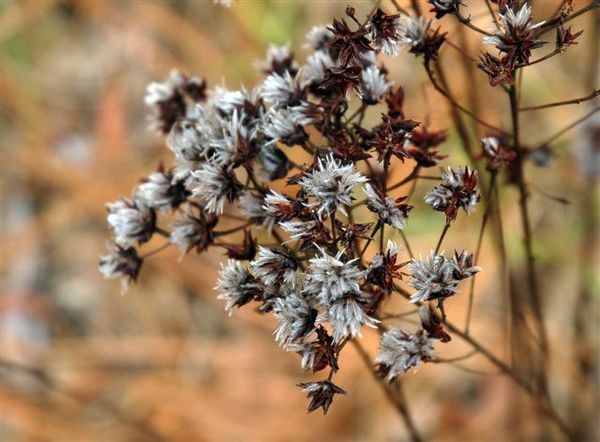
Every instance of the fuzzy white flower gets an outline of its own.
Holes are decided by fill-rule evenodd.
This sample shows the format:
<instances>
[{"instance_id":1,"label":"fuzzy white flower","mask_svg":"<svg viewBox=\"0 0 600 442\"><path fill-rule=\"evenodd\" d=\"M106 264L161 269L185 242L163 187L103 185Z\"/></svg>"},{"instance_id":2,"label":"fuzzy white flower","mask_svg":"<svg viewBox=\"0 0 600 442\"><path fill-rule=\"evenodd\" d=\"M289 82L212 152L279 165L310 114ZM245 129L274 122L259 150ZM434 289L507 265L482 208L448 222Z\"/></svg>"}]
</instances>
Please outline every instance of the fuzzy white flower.
<instances>
[{"instance_id":1,"label":"fuzzy white flower","mask_svg":"<svg viewBox=\"0 0 600 442\"><path fill-rule=\"evenodd\" d=\"M188 161L198 161L205 158L207 140L204 136L200 127L193 120L182 120L173 125L167 139L167 145L177 158L181 158Z\"/></svg>"},{"instance_id":2,"label":"fuzzy white flower","mask_svg":"<svg viewBox=\"0 0 600 442\"><path fill-rule=\"evenodd\" d=\"M364 325L375 328L378 322L377 320L368 316L359 302L352 296L347 296L332 303L323 314L322 313L316 321L321 322L328 321L331 325L333 329L333 338L334 342L338 343L342 342L345 338L351 339L362 336L360 331Z\"/></svg>"},{"instance_id":3,"label":"fuzzy white flower","mask_svg":"<svg viewBox=\"0 0 600 442\"><path fill-rule=\"evenodd\" d=\"M401 42L402 43L412 47L418 46L423 43L427 36L431 25L431 20L428 20L423 17L417 17L403 16L402 19Z\"/></svg>"},{"instance_id":4,"label":"fuzzy white flower","mask_svg":"<svg viewBox=\"0 0 600 442\"><path fill-rule=\"evenodd\" d=\"M256 221L260 227L266 230L271 234L273 227L277 221L277 218L265 210L264 205L265 200L261 197L253 194L247 190L239 199L239 205L241 213L247 218Z\"/></svg>"},{"instance_id":5,"label":"fuzzy white flower","mask_svg":"<svg viewBox=\"0 0 600 442\"><path fill-rule=\"evenodd\" d=\"M430 192L425 197L425 202L436 210L446 212L447 219L450 221L456 217L457 210L461 208L468 214L473 213L480 198L480 195L477 189L478 179L477 171L471 170L466 166L462 166L455 168L448 167L442 174L442 182L438 185L434 186Z\"/></svg>"},{"instance_id":6,"label":"fuzzy white flower","mask_svg":"<svg viewBox=\"0 0 600 442\"><path fill-rule=\"evenodd\" d=\"M321 82L324 78L326 69L333 67L335 64L328 52L324 50L320 50L315 52L307 58L300 72L301 82L302 86L304 87L312 84Z\"/></svg>"},{"instance_id":7,"label":"fuzzy white flower","mask_svg":"<svg viewBox=\"0 0 600 442\"><path fill-rule=\"evenodd\" d=\"M443 255L437 255L432 250L430 254L425 260L421 256L419 260L412 259L408 266L408 269L413 279L408 284L417 290L410 298L410 302L414 303L428 301L436 299L444 299L456 293L459 281L454 276L455 267L451 261L446 259Z\"/></svg>"},{"instance_id":8,"label":"fuzzy white flower","mask_svg":"<svg viewBox=\"0 0 600 442\"><path fill-rule=\"evenodd\" d=\"M107 220L109 226L113 231L115 235L115 242L122 247L129 247L138 243L142 244L150 240L154 232L156 216L152 210L136 201L135 202L127 199L123 199L106 205L108 213Z\"/></svg>"},{"instance_id":9,"label":"fuzzy white flower","mask_svg":"<svg viewBox=\"0 0 600 442\"><path fill-rule=\"evenodd\" d=\"M532 11L531 7L528 3L524 3L522 7L517 11L516 11L509 7L505 8L505 12L500 14L504 33L516 35L521 34L525 34L542 26L546 22L544 21L535 24L531 24L531 19ZM505 44L502 40L502 35L497 34L490 36L485 36L483 39L484 44L491 45L497 47L501 47Z\"/></svg>"},{"instance_id":10,"label":"fuzzy white flower","mask_svg":"<svg viewBox=\"0 0 600 442\"><path fill-rule=\"evenodd\" d=\"M318 203L312 203L311 206L319 206L318 211L319 217L326 213L331 213L337 209L346 214L345 210L343 206L352 204L352 191L356 185L367 181L368 179L354 169L353 164L343 165L334 159L332 155L328 155L326 159L319 159L316 169L306 174L299 182L308 195L312 196L318 200Z\"/></svg>"},{"instance_id":11,"label":"fuzzy white flower","mask_svg":"<svg viewBox=\"0 0 600 442\"><path fill-rule=\"evenodd\" d=\"M206 229L205 224L201 222L201 220L189 215L172 223L171 227L170 242L178 248L179 248L182 253L188 253L192 248L197 247L200 249L204 248L208 246L206 235ZM203 244L204 240L207 244Z\"/></svg>"},{"instance_id":12,"label":"fuzzy white flower","mask_svg":"<svg viewBox=\"0 0 600 442\"><path fill-rule=\"evenodd\" d=\"M204 163L200 169L192 172L192 176L196 185L192 193L199 198L208 212L219 214L223 213L225 202L232 202L239 196L242 186L235 176L233 172L223 167L209 163Z\"/></svg>"},{"instance_id":13,"label":"fuzzy white flower","mask_svg":"<svg viewBox=\"0 0 600 442\"><path fill-rule=\"evenodd\" d=\"M314 237L314 233L320 228L320 223L317 221L311 220L313 221L288 221L280 222L279 225L290 237L290 240L286 241L286 243L296 240L305 241L310 240Z\"/></svg>"},{"instance_id":14,"label":"fuzzy white flower","mask_svg":"<svg viewBox=\"0 0 600 442\"><path fill-rule=\"evenodd\" d=\"M265 102L274 106L278 106L282 107L287 105L298 92L296 82L287 70L283 75L274 73L265 78L261 85L262 96Z\"/></svg>"},{"instance_id":15,"label":"fuzzy white flower","mask_svg":"<svg viewBox=\"0 0 600 442\"><path fill-rule=\"evenodd\" d=\"M272 191L265 196L263 208L266 212L281 220L289 220L293 216L294 206L294 202L286 196L274 190L270 190Z\"/></svg>"},{"instance_id":16,"label":"fuzzy white flower","mask_svg":"<svg viewBox=\"0 0 600 442\"><path fill-rule=\"evenodd\" d=\"M361 82L359 90L360 95L363 101L368 104L374 104L379 103L383 96L394 83L387 81L384 73L376 66L372 65L363 70L361 74Z\"/></svg>"},{"instance_id":17,"label":"fuzzy white flower","mask_svg":"<svg viewBox=\"0 0 600 442\"><path fill-rule=\"evenodd\" d=\"M311 28L306 37L308 42L306 46L307 48L311 48L315 50L320 50L327 46L329 42L333 39L334 35L332 31L326 26L322 25L318 25Z\"/></svg>"},{"instance_id":18,"label":"fuzzy white flower","mask_svg":"<svg viewBox=\"0 0 600 442\"><path fill-rule=\"evenodd\" d=\"M382 335L380 342L380 350L376 360L385 370L386 374L386 378L390 383L400 374L407 372L411 368L417 369L423 361L428 361L432 359L434 352L433 346L437 341L437 339L429 338L422 329L414 334L410 334L402 330L391 328Z\"/></svg>"},{"instance_id":19,"label":"fuzzy white flower","mask_svg":"<svg viewBox=\"0 0 600 442\"><path fill-rule=\"evenodd\" d=\"M182 184L177 182L173 182L173 177L169 174L161 171L150 174L146 180L139 185L136 191L136 199L146 206L151 208L158 209L165 212L177 207L186 199L186 191Z\"/></svg>"},{"instance_id":20,"label":"fuzzy white flower","mask_svg":"<svg viewBox=\"0 0 600 442\"><path fill-rule=\"evenodd\" d=\"M256 134L256 126L245 124L245 113L236 109L227 120L222 123L222 141L217 139L211 144L215 151L213 158L216 163L223 165L231 164L241 158L246 158L252 154L252 144Z\"/></svg>"},{"instance_id":21,"label":"fuzzy white flower","mask_svg":"<svg viewBox=\"0 0 600 442\"><path fill-rule=\"evenodd\" d=\"M259 277L266 286L271 286L275 285L280 286L284 285L292 289L296 284L296 271L298 267L297 261L283 249L269 249L259 245L259 252L257 257L251 262L251 266L256 276Z\"/></svg>"},{"instance_id":22,"label":"fuzzy white flower","mask_svg":"<svg viewBox=\"0 0 600 442\"><path fill-rule=\"evenodd\" d=\"M412 208L411 206L405 204L401 204L402 199L396 200L384 196L369 183L366 183L364 187L364 191L367 197L367 207L373 212L378 214L380 221L388 224L398 229L404 229L408 218L409 213Z\"/></svg>"},{"instance_id":23,"label":"fuzzy white flower","mask_svg":"<svg viewBox=\"0 0 600 442\"><path fill-rule=\"evenodd\" d=\"M372 47L380 51L384 54L390 56L396 56L399 51L399 47L401 39L401 33L403 28L400 16L390 16L377 12L368 22L366 28L368 32L367 36L371 42ZM385 20L385 32L382 28L381 20Z\"/></svg>"},{"instance_id":24,"label":"fuzzy white flower","mask_svg":"<svg viewBox=\"0 0 600 442\"><path fill-rule=\"evenodd\" d=\"M184 85L186 80L185 76L180 71L173 69L169 74L168 78L163 83L153 82L148 85L146 89L145 102L147 105L151 106L170 100L180 87Z\"/></svg>"},{"instance_id":25,"label":"fuzzy white flower","mask_svg":"<svg viewBox=\"0 0 600 442\"><path fill-rule=\"evenodd\" d=\"M275 339L278 344L289 350L297 347L298 342L300 342L314 330L317 313L315 309L311 308L307 302L296 294L292 293L287 296L275 300L273 311L275 318L279 321L279 325L275 331Z\"/></svg>"},{"instance_id":26,"label":"fuzzy white flower","mask_svg":"<svg viewBox=\"0 0 600 442\"><path fill-rule=\"evenodd\" d=\"M295 139L304 135L304 130L296 122L299 117L293 110L293 108L271 108L266 117L266 122L264 126L264 133L274 141L282 139Z\"/></svg>"},{"instance_id":27,"label":"fuzzy white flower","mask_svg":"<svg viewBox=\"0 0 600 442\"><path fill-rule=\"evenodd\" d=\"M231 315L234 307L239 307L246 304L257 297L262 293L262 289L259 283L241 262L233 260L228 260L227 264L221 263L221 268L218 281L215 289L219 292L218 299L224 300L226 304L225 308L229 315Z\"/></svg>"},{"instance_id":28,"label":"fuzzy white flower","mask_svg":"<svg viewBox=\"0 0 600 442\"><path fill-rule=\"evenodd\" d=\"M136 280L142 265L143 260L138 255L136 249L132 247L124 248L117 245L110 249L110 253L100 258L99 263L99 272L107 279L122 278L122 291L125 292L129 282Z\"/></svg>"},{"instance_id":29,"label":"fuzzy white flower","mask_svg":"<svg viewBox=\"0 0 600 442\"><path fill-rule=\"evenodd\" d=\"M320 254L314 257L309 260L309 269L305 276L305 281L304 292L310 297L314 297L319 305L326 307L331 305L336 301L343 298L349 294L360 294L360 280L364 275L364 271L357 266L358 258L345 262L341 260L342 252L338 252L335 257L328 254L323 250L319 248Z\"/></svg>"},{"instance_id":30,"label":"fuzzy white flower","mask_svg":"<svg viewBox=\"0 0 600 442\"><path fill-rule=\"evenodd\" d=\"M258 70L266 72L276 72L280 73L284 70L289 70L296 71L298 68L297 64L293 59L293 54L290 52L289 45L281 45L281 46L270 44L267 50L266 59L255 62L255 66Z\"/></svg>"}]
</instances>

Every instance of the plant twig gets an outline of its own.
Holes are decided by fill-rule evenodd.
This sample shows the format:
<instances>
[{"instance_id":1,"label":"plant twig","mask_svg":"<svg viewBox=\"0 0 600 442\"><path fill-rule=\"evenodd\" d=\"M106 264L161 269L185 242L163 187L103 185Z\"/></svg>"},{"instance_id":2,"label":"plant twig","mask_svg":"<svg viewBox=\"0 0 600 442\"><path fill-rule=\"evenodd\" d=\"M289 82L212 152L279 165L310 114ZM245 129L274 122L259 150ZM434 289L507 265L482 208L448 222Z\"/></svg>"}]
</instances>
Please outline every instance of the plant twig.
<instances>
[{"instance_id":1,"label":"plant twig","mask_svg":"<svg viewBox=\"0 0 600 442\"><path fill-rule=\"evenodd\" d=\"M0 367L9 370L24 373L34 378L42 384L46 389L51 390L68 397L83 405L90 405L90 399L85 395L78 392L67 389L60 385L42 368L29 366L13 361L2 358L0 358ZM101 398L94 401L97 406L115 418L123 424L128 426L138 431L147 440L159 441L164 439L158 433L149 426L141 419L136 418L129 416L115 404Z\"/></svg>"},{"instance_id":2,"label":"plant twig","mask_svg":"<svg viewBox=\"0 0 600 442\"><path fill-rule=\"evenodd\" d=\"M516 155L516 179L519 192L519 207L524 239L524 245L526 257L527 277L528 286L531 305L536 321L537 331L539 335L542 360L542 367L539 374L539 386L544 395L547 391L547 383L545 371L548 359L548 339L543 317L541 301L540 300L539 288L535 266L535 259L533 253L533 237L527 201L528 194L525 182L523 163L524 163L524 153L520 143L520 138L519 113L516 87L512 85L509 92L512 125L513 127L513 144Z\"/></svg>"},{"instance_id":3,"label":"plant twig","mask_svg":"<svg viewBox=\"0 0 600 442\"><path fill-rule=\"evenodd\" d=\"M575 104L579 104L593 99L600 95L600 89L596 89L591 93L583 97L567 100L554 102L542 105L521 107L517 110L522 111L530 111L537 110L566 105Z\"/></svg>"},{"instance_id":4,"label":"plant twig","mask_svg":"<svg viewBox=\"0 0 600 442\"><path fill-rule=\"evenodd\" d=\"M548 146L554 142L563 135L583 122L595 114L596 112L600 111L600 107L596 107L591 111L575 121L571 123L567 126L551 136L543 142L538 144L541 146Z\"/></svg>"},{"instance_id":5,"label":"plant twig","mask_svg":"<svg viewBox=\"0 0 600 442\"><path fill-rule=\"evenodd\" d=\"M490 178L490 183L486 200L486 207L483 215L474 258L474 266L478 263L485 230L493 204L492 196L495 186L497 173L493 171ZM476 276L476 274L471 277L469 292L467 316L466 320L465 331L467 334L469 331L470 323L472 311L474 295L474 291Z\"/></svg>"},{"instance_id":6,"label":"plant twig","mask_svg":"<svg viewBox=\"0 0 600 442\"><path fill-rule=\"evenodd\" d=\"M416 427L406 403L406 399L400 389L397 395L395 394L390 385L386 384L377 374L372 363L371 358L360 342L353 338L352 343L357 351L363 362L367 367L375 380L384 392L388 400L396 409L402 418L413 442L419 442L423 440Z\"/></svg>"}]
</instances>

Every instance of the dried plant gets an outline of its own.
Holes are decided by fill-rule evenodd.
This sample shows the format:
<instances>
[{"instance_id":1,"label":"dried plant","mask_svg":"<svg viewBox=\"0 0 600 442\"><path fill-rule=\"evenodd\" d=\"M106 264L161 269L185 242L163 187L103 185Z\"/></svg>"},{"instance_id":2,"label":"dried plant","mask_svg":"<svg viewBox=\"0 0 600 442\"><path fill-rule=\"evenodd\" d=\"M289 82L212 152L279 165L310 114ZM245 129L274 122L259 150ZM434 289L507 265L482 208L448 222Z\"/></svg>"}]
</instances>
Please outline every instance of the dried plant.
<instances>
[{"instance_id":1,"label":"dried plant","mask_svg":"<svg viewBox=\"0 0 600 442\"><path fill-rule=\"evenodd\" d=\"M355 345L408 425L413 440L420 440L401 390L392 387L404 373L427 362L440 362L435 351L455 335L470 345L539 402L540 408L567 437L576 434L553 407L546 377L549 348L532 248L532 234L523 164L532 157L522 144L519 124L521 112L593 99L598 90L583 98L530 107L519 107L519 71L565 52L581 34L564 26L569 20L599 6L596 1L576 12L566 6L549 20L533 23L531 4L512 1L488 2L492 33L473 25L461 1L429 0L437 20L453 18L480 36L491 52L483 52L478 62L459 47L466 59L488 75L491 86L504 89L511 109L511 131L500 130L455 101L438 57L447 37L436 20L423 18L419 3L413 1L414 15L399 6L394 14L377 7L363 19L349 6L345 17L312 29L307 38L311 51L302 64L287 47L270 46L266 60L258 65L266 78L252 89L229 90L220 85L209 90L205 82L174 70L164 82L148 85L146 102L154 111L153 128L165 134L174 158L172 167L152 173L134 191L132 197L108 204L108 224L114 234L114 246L99 263L103 275L135 282L145 259L155 251L142 254L138 248L158 234L185 253L201 253L212 247L223 248L230 260L222 264L216 290L230 316L237 309L253 303L260 314L272 314L279 322L274 339L286 351L298 353L303 369L312 372L329 371L322 381L299 384L311 401L308 409L327 412L335 396L346 392L332 381L339 369L338 358L349 342ZM527 265L528 296L513 307L533 314L538 345L531 355L531 377L503 361L469 333L475 275L482 270L477 264L482 237L492 213L498 209L497 192L501 172L518 191ZM471 165L454 164L451 153L442 151L447 132L410 118L403 102L404 90L390 79L382 57L407 57L406 52L420 58L432 85L449 100L456 127ZM417 211L439 210L442 230L433 234L434 248L415 255L403 230ZM452 225L474 212L482 217L477 250L446 253L440 249ZM389 324L399 315L386 311L389 298L399 296L419 306L420 326L404 331ZM469 315L464 328L447 319L443 306L455 296L469 296ZM413 191L423 171L442 164L449 163L421 202L413 199ZM359 339L367 326L380 334L380 352L374 361L362 348ZM487 130L478 153L465 131L464 115ZM555 50L535 60L534 54L547 43L540 38L551 30L556 33ZM393 183L390 171L400 163L413 164L413 172ZM491 219L497 241L502 242L502 228L497 215ZM411 192L398 192L412 182ZM469 285L468 295L458 289ZM404 248L391 238L400 237Z\"/></svg>"}]
</instances>

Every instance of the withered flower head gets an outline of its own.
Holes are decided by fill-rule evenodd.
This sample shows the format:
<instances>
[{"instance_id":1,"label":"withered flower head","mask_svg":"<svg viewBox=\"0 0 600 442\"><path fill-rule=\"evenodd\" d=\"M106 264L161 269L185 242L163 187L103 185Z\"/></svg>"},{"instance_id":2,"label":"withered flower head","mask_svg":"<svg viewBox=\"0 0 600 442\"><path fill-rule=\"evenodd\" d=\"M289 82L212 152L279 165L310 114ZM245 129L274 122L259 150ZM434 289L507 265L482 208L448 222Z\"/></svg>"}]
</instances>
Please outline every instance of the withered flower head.
<instances>
[{"instance_id":1,"label":"withered flower head","mask_svg":"<svg viewBox=\"0 0 600 442\"><path fill-rule=\"evenodd\" d=\"M422 327L427 333L430 338L438 339L442 342L446 343L451 341L451 336L447 333L444 330L443 324L441 320L435 313L431 306L427 305L424 305L419 308L419 314L421 322Z\"/></svg>"},{"instance_id":2,"label":"withered flower head","mask_svg":"<svg viewBox=\"0 0 600 442\"><path fill-rule=\"evenodd\" d=\"M244 230L244 236L243 241L241 246L231 245L223 245L226 250L226 255L230 258L237 260L250 260L254 258L256 254L256 240L252 236L249 230Z\"/></svg>"},{"instance_id":3,"label":"withered flower head","mask_svg":"<svg viewBox=\"0 0 600 442\"><path fill-rule=\"evenodd\" d=\"M317 336L315 340L298 345L292 350L297 352L302 358L301 365L304 370L309 370L315 373L324 369L329 366L333 371L337 371L339 368L337 360L337 347L334 343L332 338L324 327L319 325L315 328Z\"/></svg>"},{"instance_id":4,"label":"withered flower head","mask_svg":"<svg viewBox=\"0 0 600 442\"><path fill-rule=\"evenodd\" d=\"M391 56L395 56L398 54L401 40L402 23L399 15L393 15L385 13L382 9L378 8L368 22L366 28L368 32L368 37L373 47L379 50L386 55Z\"/></svg>"},{"instance_id":5,"label":"withered flower head","mask_svg":"<svg viewBox=\"0 0 600 442\"><path fill-rule=\"evenodd\" d=\"M420 128L416 128L411 131L410 138L410 142L413 147L409 147L408 151L411 156L420 166L425 168L437 165L440 160L446 158L446 155L441 154L432 148L444 142L447 137L447 133L445 130L437 131L429 131L424 125Z\"/></svg>"},{"instance_id":6,"label":"withered flower head","mask_svg":"<svg viewBox=\"0 0 600 442\"><path fill-rule=\"evenodd\" d=\"M333 34L333 38L330 44L331 49L337 54L337 59L340 66L347 66L351 61L360 63L363 54L372 50L370 43L366 36L367 32L365 29L359 29L352 31L344 19L340 20L334 19L332 26L328 28Z\"/></svg>"},{"instance_id":7,"label":"withered flower head","mask_svg":"<svg viewBox=\"0 0 600 442\"><path fill-rule=\"evenodd\" d=\"M382 123L373 129L373 138L366 143L378 152L378 161L382 162L384 161L389 162L392 155L403 161L410 156L408 148L410 133L415 126L413 120L408 120L396 119L384 115Z\"/></svg>"},{"instance_id":8,"label":"withered flower head","mask_svg":"<svg viewBox=\"0 0 600 442\"><path fill-rule=\"evenodd\" d=\"M556 41L556 49L559 51L564 51L570 46L579 44L576 40L583 32L583 30L573 33L571 31L571 27L567 28L561 23L557 28Z\"/></svg>"},{"instance_id":9,"label":"withered flower head","mask_svg":"<svg viewBox=\"0 0 600 442\"><path fill-rule=\"evenodd\" d=\"M267 74L275 73L282 76L285 72L289 72L293 77L298 71L298 65L294 59L294 55L289 49L289 45L278 46L271 44L268 49L266 59L263 61L257 63L257 67L263 72Z\"/></svg>"},{"instance_id":10,"label":"withered flower head","mask_svg":"<svg viewBox=\"0 0 600 442\"><path fill-rule=\"evenodd\" d=\"M510 60L506 57L498 58L488 53L483 53L480 58L480 61L477 65L483 72L487 74L491 86L497 86L503 84L509 85L514 84L514 66L510 64Z\"/></svg>"},{"instance_id":11,"label":"withered flower head","mask_svg":"<svg viewBox=\"0 0 600 442\"><path fill-rule=\"evenodd\" d=\"M154 210L144 205L142 201L136 199L130 200L122 197L122 199L112 203L107 204L106 208L108 213L107 220L109 227L113 230L115 237L115 242L121 246L127 248L136 244L142 244L148 242L155 232L156 220L156 214Z\"/></svg>"},{"instance_id":12,"label":"withered flower head","mask_svg":"<svg viewBox=\"0 0 600 442\"><path fill-rule=\"evenodd\" d=\"M478 180L478 175L476 170L471 170L466 166L462 166L457 168L447 168L442 175L442 182L434 187L425 197L425 202L437 210L445 213L447 225L457 217L458 209L462 208L468 214L472 213L475 209L476 205L480 198L479 191L477 190Z\"/></svg>"},{"instance_id":13,"label":"withered flower head","mask_svg":"<svg viewBox=\"0 0 600 442\"><path fill-rule=\"evenodd\" d=\"M375 255L368 268L366 277L368 282L376 285L390 292L393 290L394 280L403 278L402 272L399 270L408 263L406 262L398 262L398 257L400 249L399 245L388 239L387 247L385 253L379 253Z\"/></svg>"},{"instance_id":14,"label":"withered flower head","mask_svg":"<svg viewBox=\"0 0 600 442\"><path fill-rule=\"evenodd\" d=\"M308 412L312 412L322 407L323 414L326 414L333 400L334 394L347 394L344 390L329 380L323 380L325 381L303 383L297 385L302 388L307 397L312 399L308 407Z\"/></svg>"},{"instance_id":15,"label":"withered flower head","mask_svg":"<svg viewBox=\"0 0 600 442\"><path fill-rule=\"evenodd\" d=\"M445 34L440 34L438 29L432 31L431 26L432 22L422 17L415 17L403 16L403 25L402 42L408 46L410 52L418 56L422 55L427 60L436 60L440 48L445 40Z\"/></svg>"},{"instance_id":16,"label":"withered flower head","mask_svg":"<svg viewBox=\"0 0 600 442\"><path fill-rule=\"evenodd\" d=\"M499 137L489 136L481 139L482 149L481 157L483 157L487 159L486 169L492 171L496 171L508 168L517 155L513 149L509 149L501 145Z\"/></svg>"},{"instance_id":17,"label":"withered flower head","mask_svg":"<svg viewBox=\"0 0 600 442\"><path fill-rule=\"evenodd\" d=\"M279 322L279 326L274 332L277 343L283 347L294 349L294 344L297 344L314 331L315 327L315 321L317 317L317 311L308 305L306 301L296 294L292 293L285 297L276 299L273 310L274 316Z\"/></svg>"},{"instance_id":18,"label":"withered flower head","mask_svg":"<svg viewBox=\"0 0 600 442\"><path fill-rule=\"evenodd\" d=\"M212 244L214 237L213 230L219 219L213 215L205 215L201 213L199 218L191 214L187 214L184 218L176 221L172 224L172 230L170 236L171 243L177 246L183 253L187 253L191 250L195 248L197 253L203 252Z\"/></svg>"},{"instance_id":19,"label":"withered flower head","mask_svg":"<svg viewBox=\"0 0 600 442\"><path fill-rule=\"evenodd\" d=\"M364 188L367 199L367 206L371 212L376 213L379 217L379 221L390 225L398 229L404 229L409 214L413 207L402 203L407 197L400 197L396 199L391 198L384 195L369 183L367 183Z\"/></svg>"},{"instance_id":20,"label":"withered flower head","mask_svg":"<svg viewBox=\"0 0 600 442\"><path fill-rule=\"evenodd\" d=\"M118 245L116 245L110 249L110 254L100 258L99 265L99 269L103 276L108 279L118 278L122 278L122 289L125 291L129 282L135 282L137 278L143 262L142 258L138 256L136 249L132 247L124 248Z\"/></svg>"},{"instance_id":21,"label":"withered flower head","mask_svg":"<svg viewBox=\"0 0 600 442\"><path fill-rule=\"evenodd\" d=\"M240 307L254 300L260 299L263 293L263 289L260 283L256 279L241 262L233 260L229 260L226 264L222 263L218 281L215 289L219 292L218 299L223 299L226 303L225 310L231 315L234 307Z\"/></svg>"},{"instance_id":22,"label":"withered flower head","mask_svg":"<svg viewBox=\"0 0 600 442\"><path fill-rule=\"evenodd\" d=\"M463 4L458 0L427 0L433 7L429 12L435 12L435 16L438 20L448 14L451 15L458 13L459 5Z\"/></svg>"},{"instance_id":23,"label":"withered flower head","mask_svg":"<svg viewBox=\"0 0 600 442\"><path fill-rule=\"evenodd\" d=\"M298 268L298 263L294 257L287 251L283 248L268 249L259 245L259 253L257 258L251 262L251 266L254 272L262 281L266 285L275 285L280 286L285 285L293 288L296 284L296 271Z\"/></svg>"},{"instance_id":24,"label":"withered flower head","mask_svg":"<svg viewBox=\"0 0 600 442\"><path fill-rule=\"evenodd\" d=\"M316 92L332 98L345 98L351 88L358 91L360 86L362 73L361 67L355 66L347 66L345 67L333 67L325 69L325 73L322 81L318 83Z\"/></svg>"},{"instance_id":25,"label":"withered flower head","mask_svg":"<svg viewBox=\"0 0 600 442\"><path fill-rule=\"evenodd\" d=\"M539 34L539 29L545 22L540 22L536 24L531 24L531 9L530 4L526 3L517 11L509 7L505 9L505 12L500 14L503 27L502 31L498 32L491 36L486 36L483 40L485 44L493 46L500 52L505 54L505 63L513 69L518 66L526 64L530 58L532 50L540 47L545 43L537 38Z\"/></svg>"},{"instance_id":26,"label":"withered flower head","mask_svg":"<svg viewBox=\"0 0 600 442\"><path fill-rule=\"evenodd\" d=\"M379 372L388 382L392 382L401 374L407 372L410 368L418 369L422 362L426 362L432 359L434 351L433 345L439 340L427 336L422 329L413 334L395 328L391 328L382 335L380 342L380 350L376 360L379 365Z\"/></svg>"}]
</instances>

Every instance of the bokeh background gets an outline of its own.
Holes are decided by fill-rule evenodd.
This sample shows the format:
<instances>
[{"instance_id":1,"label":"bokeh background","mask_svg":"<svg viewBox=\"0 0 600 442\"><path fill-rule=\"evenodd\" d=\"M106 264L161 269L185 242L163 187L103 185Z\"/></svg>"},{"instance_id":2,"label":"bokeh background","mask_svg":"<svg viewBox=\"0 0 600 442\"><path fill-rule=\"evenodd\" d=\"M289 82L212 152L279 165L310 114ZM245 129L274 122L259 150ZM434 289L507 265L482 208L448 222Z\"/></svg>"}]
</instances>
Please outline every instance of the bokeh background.
<instances>
[{"instance_id":1,"label":"bokeh background","mask_svg":"<svg viewBox=\"0 0 600 442\"><path fill-rule=\"evenodd\" d=\"M237 1L228 9L208 1L0 1L2 239L0 318L1 348L0 437L3 441L38 440L403 440L404 426L352 348L343 353L338 382L350 394L338 397L327 416L306 413L307 400L295 384L313 378L300 369L298 356L280 351L273 339L274 321L245 308L228 318L212 289L222 256L220 251L180 259L179 251L167 250L147 261L138 283L122 296L118 282L103 280L97 271L97 257L106 251L105 203L129 194L136 182L169 158L163 139L150 131L143 97L146 83L163 80L173 66L230 88L253 85L260 79L252 64L263 57L269 43L289 43L302 61L304 36L313 25L324 24L344 13L347 1ZM597 99L583 104L532 112L523 119L523 140L534 152L527 168L537 257L552 348L551 391L564 417L586 428L588 438L597 430L597 326L598 276L597 233L598 113L580 128L568 132L545 150L535 149L552 134L599 106ZM529 400L483 358L477 356L451 364L426 364L415 374L407 374L403 385L418 428L431 440L531 440L540 435L559 438ZM585 95L598 86L598 17L592 13L573 21L574 29L586 29L579 43L561 56L527 70L523 78L522 103L536 104ZM406 52L396 59L383 60L394 82L407 88L407 116L430 123L434 129L449 128L450 136L443 149L452 165L466 162L444 101L430 86L418 61ZM485 270L477 280L473 335L500 356L509 359L507 309L497 255L488 237L480 261ZM447 45L441 55L458 101L477 107L482 117L508 129L507 97L490 87L483 73L468 68L457 52ZM414 196L417 206L406 230L414 250L424 254L435 245L443 222L442 215L423 208L420 202L431 182L421 181ZM516 190L507 187L501 194L507 246L517 284L522 284L524 273ZM463 217L450 232L444 248L475 249L482 208L470 218ZM466 47L475 58L481 49L480 36L460 29L450 16L440 22L452 42ZM466 314L466 293L447 302L448 315L461 324ZM483 1L464 1L478 26L490 28ZM533 0L536 18L550 16L562 2ZM440 351L448 359L468 353L468 347L456 339ZM377 333L366 331L365 346L373 357L377 350ZM360 17L374 6L372 2L353 1ZM399 178L411 170L410 165L393 170ZM398 299L389 310L411 309ZM403 321L398 325L413 330L417 325ZM471 126L473 137L486 134Z\"/></svg>"}]
</instances>

